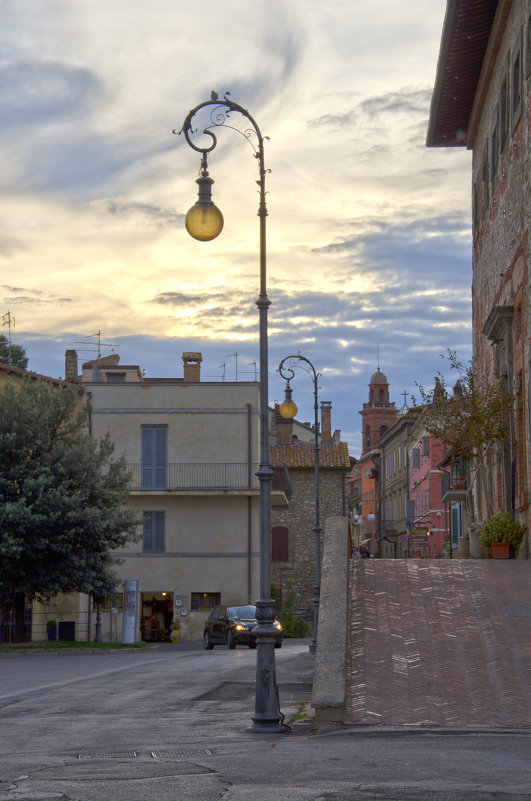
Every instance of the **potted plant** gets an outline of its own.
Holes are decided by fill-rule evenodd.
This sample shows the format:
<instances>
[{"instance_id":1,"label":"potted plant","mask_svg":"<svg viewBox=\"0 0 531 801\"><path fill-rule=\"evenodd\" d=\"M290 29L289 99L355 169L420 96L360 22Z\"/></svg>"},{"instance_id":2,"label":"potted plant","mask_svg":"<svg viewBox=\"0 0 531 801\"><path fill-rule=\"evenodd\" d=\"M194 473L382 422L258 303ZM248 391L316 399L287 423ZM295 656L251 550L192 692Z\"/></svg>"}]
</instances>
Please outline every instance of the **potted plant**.
<instances>
[{"instance_id":1,"label":"potted plant","mask_svg":"<svg viewBox=\"0 0 531 801\"><path fill-rule=\"evenodd\" d=\"M479 533L479 538L484 545L490 545L492 548L492 558L510 558L511 554L521 546L526 530L526 526L513 519L511 512L503 512L492 516L482 526Z\"/></svg>"},{"instance_id":2,"label":"potted plant","mask_svg":"<svg viewBox=\"0 0 531 801\"><path fill-rule=\"evenodd\" d=\"M50 641L55 641L57 638L57 622L54 620L48 620L46 624L48 639Z\"/></svg>"}]
</instances>

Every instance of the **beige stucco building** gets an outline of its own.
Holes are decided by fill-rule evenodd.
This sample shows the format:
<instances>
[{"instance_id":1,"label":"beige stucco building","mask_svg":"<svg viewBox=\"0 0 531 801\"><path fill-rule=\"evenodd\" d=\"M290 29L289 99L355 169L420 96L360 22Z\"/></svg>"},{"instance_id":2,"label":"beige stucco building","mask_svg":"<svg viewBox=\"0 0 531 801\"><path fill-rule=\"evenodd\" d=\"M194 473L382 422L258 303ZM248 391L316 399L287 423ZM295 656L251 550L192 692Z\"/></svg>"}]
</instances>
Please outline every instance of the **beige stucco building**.
<instances>
[{"instance_id":1,"label":"beige stucco building","mask_svg":"<svg viewBox=\"0 0 531 801\"><path fill-rule=\"evenodd\" d=\"M90 433L97 438L108 435L115 444L116 454L124 454L132 472L128 505L139 514L138 540L116 555L120 585L112 606L119 611L102 615L102 638L111 636L110 621L114 621L115 633L121 634L121 583L126 580L138 580L139 604L137 639L155 641L169 638L171 622L179 620L182 639L201 639L204 619L215 605L253 602L259 595L259 484L255 475L259 460L259 384L255 382L203 382L200 375L201 353L184 353L183 358L184 378L146 378L137 365L121 365L116 355L83 365L82 380L88 407ZM284 493L272 487L274 503L284 503ZM69 371L77 370L74 361Z\"/></svg>"}]
</instances>

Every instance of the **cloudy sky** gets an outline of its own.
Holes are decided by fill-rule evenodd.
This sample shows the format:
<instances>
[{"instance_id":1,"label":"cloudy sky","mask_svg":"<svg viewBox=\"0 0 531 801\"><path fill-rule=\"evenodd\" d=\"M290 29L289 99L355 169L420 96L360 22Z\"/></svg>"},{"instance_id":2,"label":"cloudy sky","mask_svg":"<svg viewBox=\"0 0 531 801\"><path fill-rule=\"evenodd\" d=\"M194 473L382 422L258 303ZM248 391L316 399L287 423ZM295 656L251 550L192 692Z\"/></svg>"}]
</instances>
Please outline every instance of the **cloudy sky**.
<instances>
[{"instance_id":1,"label":"cloudy sky","mask_svg":"<svg viewBox=\"0 0 531 801\"><path fill-rule=\"evenodd\" d=\"M254 379L258 350L258 226L257 163L247 141L232 130L219 130L218 145L208 160L215 201L224 214L225 226L220 238L203 244L188 237L183 216L196 199L199 157L178 134L189 109L209 98L212 89L247 108L267 137L268 259L270 402L283 399L282 383L275 371L282 357L300 350L320 371L320 399L333 401L333 428L340 428L354 455L360 454L360 410L378 359L390 382L391 399L400 407L403 391L415 392L415 381L428 386L444 363L440 356L450 346L465 362L470 358L471 322L470 153L460 149L426 149L425 138L446 0L370 0L304 0L220 0L197 5L171 0L3 0L0 58L0 314L10 311L16 322L12 339L26 348L32 371L55 376L64 376L64 349L76 347L82 360L93 358L94 334L100 330L104 356L114 348L125 364L139 364L152 376L182 376L182 351L202 350L204 379L215 380ZM303 421L312 418L312 384L301 370L292 384Z\"/></svg>"}]
</instances>

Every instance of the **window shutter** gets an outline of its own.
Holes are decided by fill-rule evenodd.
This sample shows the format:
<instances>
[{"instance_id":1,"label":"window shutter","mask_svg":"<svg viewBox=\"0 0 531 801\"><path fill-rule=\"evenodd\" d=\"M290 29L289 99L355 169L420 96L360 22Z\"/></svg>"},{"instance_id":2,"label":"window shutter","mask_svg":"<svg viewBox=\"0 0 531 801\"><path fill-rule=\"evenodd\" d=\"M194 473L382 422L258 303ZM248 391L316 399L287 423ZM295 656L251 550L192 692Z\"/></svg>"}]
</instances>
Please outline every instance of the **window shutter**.
<instances>
[{"instance_id":1,"label":"window shutter","mask_svg":"<svg viewBox=\"0 0 531 801\"><path fill-rule=\"evenodd\" d=\"M166 489L167 440L167 428L146 427L142 429L142 488L147 489Z\"/></svg>"},{"instance_id":2,"label":"window shutter","mask_svg":"<svg viewBox=\"0 0 531 801\"><path fill-rule=\"evenodd\" d=\"M289 558L289 551L288 547L289 537L289 531L287 527L282 526L272 527L272 561L287 561Z\"/></svg>"}]
</instances>

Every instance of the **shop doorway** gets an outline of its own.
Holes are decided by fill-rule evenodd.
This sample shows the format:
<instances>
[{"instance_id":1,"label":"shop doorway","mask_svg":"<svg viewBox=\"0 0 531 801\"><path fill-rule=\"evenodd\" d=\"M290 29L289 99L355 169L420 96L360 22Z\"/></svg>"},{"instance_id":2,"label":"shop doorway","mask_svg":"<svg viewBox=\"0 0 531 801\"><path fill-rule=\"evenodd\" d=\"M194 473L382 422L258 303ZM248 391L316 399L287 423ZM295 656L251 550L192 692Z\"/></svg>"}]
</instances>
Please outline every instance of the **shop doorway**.
<instances>
[{"instance_id":1,"label":"shop doorway","mask_svg":"<svg viewBox=\"0 0 531 801\"><path fill-rule=\"evenodd\" d=\"M161 642L166 641L170 641L171 627L173 620L173 592L146 592L142 594L141 631L141 637L142 641Z\"/></svg>"}]
</instances>

